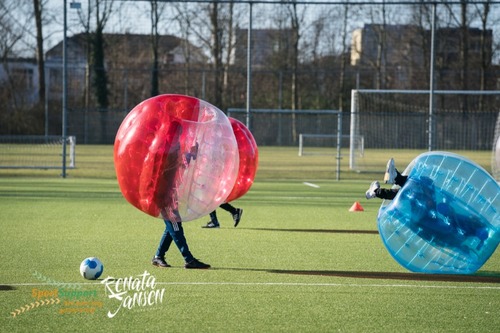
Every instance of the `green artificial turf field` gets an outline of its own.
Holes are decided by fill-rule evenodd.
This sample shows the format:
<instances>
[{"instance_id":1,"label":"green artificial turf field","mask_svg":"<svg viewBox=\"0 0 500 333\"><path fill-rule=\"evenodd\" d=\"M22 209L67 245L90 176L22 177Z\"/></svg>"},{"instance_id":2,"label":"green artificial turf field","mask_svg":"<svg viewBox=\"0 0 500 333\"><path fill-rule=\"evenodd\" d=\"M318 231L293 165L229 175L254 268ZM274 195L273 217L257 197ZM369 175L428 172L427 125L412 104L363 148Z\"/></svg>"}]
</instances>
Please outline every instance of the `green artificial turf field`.
<instances>
[{"instance_id":1,"label":"green artificial turf field","mask_svg":"<svg viewBox=\"0 0 500 333\"><path fill-rule=\"evenodd\" d=\"M167 254L167 261L174 267L165 269L153 267L150 262L164 228L163 222L139 211L124 200L114 177L111 146L77 146L77 169L68 171L68 179L59 178L57 170L0 170L0 319L1 332L323 332L495 332L500 326L500 254L498 249L489 260L476 274L469 276L443 276L411 273L396 263L386 250L377 232L376 218L380 200L366 200L363 195L372 179L382 179L386 159L395 156L397 165L406 166L418 153L405 151L366 151L377 172L360 174L347 172L344 159L341 181L335 181L335 157L318 156L298 157L296 148L261 148L259 170L252 190L233 204L245 210L238 228L234 228L229 214L219 209L220 229L201 229L208 219L204 218L183 224L192 253L199 259L212 265L210 270L185 270L178 250L173 246ZM104 264L103 277L96 281L84 280L79 273L80 262L88 256L98 256ZM463 153L487 168L491 158L490 152ZM348 212L356 200L364 207L364 212ZM121 302L116 296L118 292L124 292ZM116 279L102 283L108 275Z\"/></svg>"}]
</instances>

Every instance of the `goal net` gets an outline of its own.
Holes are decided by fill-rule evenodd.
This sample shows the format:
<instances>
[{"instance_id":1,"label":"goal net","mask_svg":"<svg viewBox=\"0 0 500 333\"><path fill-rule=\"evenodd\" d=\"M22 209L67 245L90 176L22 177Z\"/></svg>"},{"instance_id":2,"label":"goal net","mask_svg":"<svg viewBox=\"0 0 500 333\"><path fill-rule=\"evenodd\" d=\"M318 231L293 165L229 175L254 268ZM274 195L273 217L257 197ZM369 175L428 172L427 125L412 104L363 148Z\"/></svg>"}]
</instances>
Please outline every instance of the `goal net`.
<instances>
[{"instance_id":1,"label":"goal net","mask_svg":"<svg viewBox=\"0 0 500 333\"><path fill-rule=\"evenodd\" d=\"M311 110L271 109L254 109L248 110L240 108L229 108L226 114L247 124L259 145L268 146L296 146L298 141L299 147L299 156L312 155L332 155L336 156L336 167L331 169L336 171L336 179L340 180L340 173L341 147L350 147L347 143L348 137L342 135L342 112L338 110Z\"/></svg>"},{"instance_id":2,"label":"goal net","mask_svg":"<svg viewBox=\"0 0 500 333\"><path fill-rule=\"evenodd\" d=\"M434 107L430 108L431 100L429 90L353 90L351 97L351 109L350 130L351 138L349 162L350 169L360 171L375 171L366 156L358 153L355 138L364 136L364 149L410 149L423 151L430 150L492 150L492 139L495 134L495 125L500 105L500 91L434 91L433 103Z\"/></svg>"},{"instance_id":3,"label":"goal net","mask_svg":"<svg viewBox=\"0 0 500 333\"><path fill-rule=\"evenodd\" d=\"M338 155L337 147L344 148L349 148L351 136L347 134L342 135L314 134L301 134L299 136L299 149L298 156L313 155ZM364 138L361 136L356 136L353 141L355 146L355 151L362 158L364 151Z\"/></svg>"},{"instance_id":4,"label":"goal net","mask_svg":"<svg viewBox=\"0 0 500 333\"><path fill-rule=\"evenodd\" d=\"M0 136L0 169L63 169L63 160L62 156L64 139L60 136L24 136ZM75 150L76 140L74 136L70 136L65 138L68 149L66 149L66 168L75 168Z\"/></svg>"},{"instance_id":5,"label":"goal net","mask_svg":"<svg viewBox=\"0 0 500 333\"><path fill-rule=\"evenodd\" d=\"M500 113L499 111L496 123L495 132L493 143L492 165L492 173L495 179L500 182Z\"/></svg>"}]
</instances>

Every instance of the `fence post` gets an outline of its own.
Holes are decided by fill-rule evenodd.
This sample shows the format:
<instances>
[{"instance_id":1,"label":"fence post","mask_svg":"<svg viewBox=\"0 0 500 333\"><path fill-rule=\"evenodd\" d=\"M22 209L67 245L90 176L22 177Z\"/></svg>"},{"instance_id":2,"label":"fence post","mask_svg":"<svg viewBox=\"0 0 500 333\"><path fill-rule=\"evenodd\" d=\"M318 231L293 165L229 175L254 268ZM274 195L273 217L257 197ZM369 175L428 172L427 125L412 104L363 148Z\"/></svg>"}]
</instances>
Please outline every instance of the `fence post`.
<instances>
[{"instance_id":1,"label":"fence post","mask_svg":"<svg viewBox=\"0 0 500 333\"><path fill-rule=\"evenodd\" d=\"M358 103L358 90L352 90L351 95L351 111L350 130L349 165L350 170L353 170L355 167L355 154L354 150L355 146L355 137L358 135L356 126L357 116L359 110Z\"/></svg>"}]
</instances>

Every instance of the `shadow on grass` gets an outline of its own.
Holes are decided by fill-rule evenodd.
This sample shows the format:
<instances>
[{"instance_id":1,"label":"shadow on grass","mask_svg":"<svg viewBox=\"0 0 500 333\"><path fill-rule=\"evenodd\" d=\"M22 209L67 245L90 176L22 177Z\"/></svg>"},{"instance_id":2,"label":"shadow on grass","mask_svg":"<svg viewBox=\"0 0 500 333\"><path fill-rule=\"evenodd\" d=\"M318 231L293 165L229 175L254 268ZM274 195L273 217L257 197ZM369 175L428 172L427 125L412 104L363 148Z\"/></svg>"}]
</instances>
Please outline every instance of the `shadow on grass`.
<instances>
[{"instance_id":1,"label":"shadow on grass","mask_svg":"<svg viewBox=\"0 0 500 333\"><path fill-rule=\"evenodd\" d=\"M379 272L357 271L338 271L316 270L312 271L292 270L261 269L257 271L263 271L271 273L301 275L327 276L372 279L412 280L429 281L462 282L491 283L500 283L500 272L492 272L490 271L478 272L472 275L454 274L435 274L413 273ZM340 233L363 234L378 234L378 230L353 230L331 229L290 229L268 228L242 228L240 229L266 231L293 232L328 233Z\"/></svg>"},{"instance_id":2,"label":"shadow on grass","mask_svg":"<svg viewBox=\"0 0 500 333\"><path fill-rule=\"evenodd\" d=\"M338 229L289 229L269 228L239 228L247 230L268 231L291 232L298 232L321 233L339 233L360 234L378 234L378 230L356 230L348 229L350 230Z\"/></svg>"},{"instance_id":3,"label":"shadow on grass","mask_svg":"<svg viewBox=\"0 0 500 333\"><path fill-rule=\"evenodd\" d=\"M473 275L445 274L434 274L394 272L381 272L359 271L346 271L324 270L292 270L270 269L257 269L235 268L211 268L217 270L258 271L279 274L304 275L317 276L344 277L350 278L369 279L419 281L461 282L486 283L500 283L500 272L493 272L489 271L479 272Z\"/></svg>"},{"instance_id":4,"label":"shadow on grass","mask_svg":"<svg viewBox=\"0 0 500 333\"><path fill-rule=\"evenodd\" d=\"M308 275L331 276L370 279L380 279L403 280L433 281L454 282L465 282L488 283L500 283L500 274L496 272L482 273L477 273L474 275L439 274L408 273L388 272L349 271L316 271L282 270L267 270L268 272L282 274Z\"/></svg>"},{"instance_id":5,"label":"shadow on grass","mask_svg":"<svg viewBox=\"0 0 500 333\"><path fill-rule=\"evenodd\" d=\"M0 285L0 291L5 291L16 290L16 288L12 286L8 285Z\"/></svg>"}]
</instances>

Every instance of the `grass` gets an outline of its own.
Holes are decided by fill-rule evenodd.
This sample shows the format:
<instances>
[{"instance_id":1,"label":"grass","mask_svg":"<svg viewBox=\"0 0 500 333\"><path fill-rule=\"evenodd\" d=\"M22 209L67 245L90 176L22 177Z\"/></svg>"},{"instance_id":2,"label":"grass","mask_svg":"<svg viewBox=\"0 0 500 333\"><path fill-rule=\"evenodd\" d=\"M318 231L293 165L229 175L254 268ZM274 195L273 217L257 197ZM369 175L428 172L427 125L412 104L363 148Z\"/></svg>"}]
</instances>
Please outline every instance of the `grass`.
<instances>
[{"instance_id":1,"label":"grass","mask_svg":"<svg viewBox=\"0 0 500 333\"><path fill-rule=\"evenodd\" d=\"M77 146L77 169L68 171L68 179L61 179L55 170L0 170L0 248L1 258L0 283L0 326L4 332L78 332L82 331L133 332L161 331L180 332L494 332L500 325L500 254L498 250L478 272L467 280L460 277L439 279L434 275L411 274L392 259L376 233L376 218L380 201L364 199L364 192L372 178L380 179L386 160L393 155L398 165L405 166L418 152L366 151L377 171L361 173L349 172L344 165L340 183L335 180L335 158L323 156L298 157L296 149L261 148L259 169L255 183L249 193L234 203L245 210L238 229L233 227L229 214L221 210L218 215L223 227L216 230L201 229L207 218L185 223L186 236L194 256L214 266L208 271L184 270L181 256L174 246L166 258L173 267L168 269L154 268L149 264L163 229L163 223L135 209L123 199L114 176L111 146ZM155 278L155 290L164 290L163 301L149 306L119 309L114 319L107 318L107 313L117 311L120 301L108 297L101 281L85 281L78 273L79 263L87 256L98 256L105 264L103 277L112 276L116 278L135 277L147 271ZM95 292L95 296L75 298L59 297L58 302L48 292L65 290ZM486 168L490 160L490 153L466 152ZM365 212L352 213L347 210L357 200L363 205ZM61 313L70 309L95 311L91 313ZM481 277L492 277L490 282L481 282ZM319 188L308 186L303 182L318 184Z\"/></svg>"}]
</instances>

